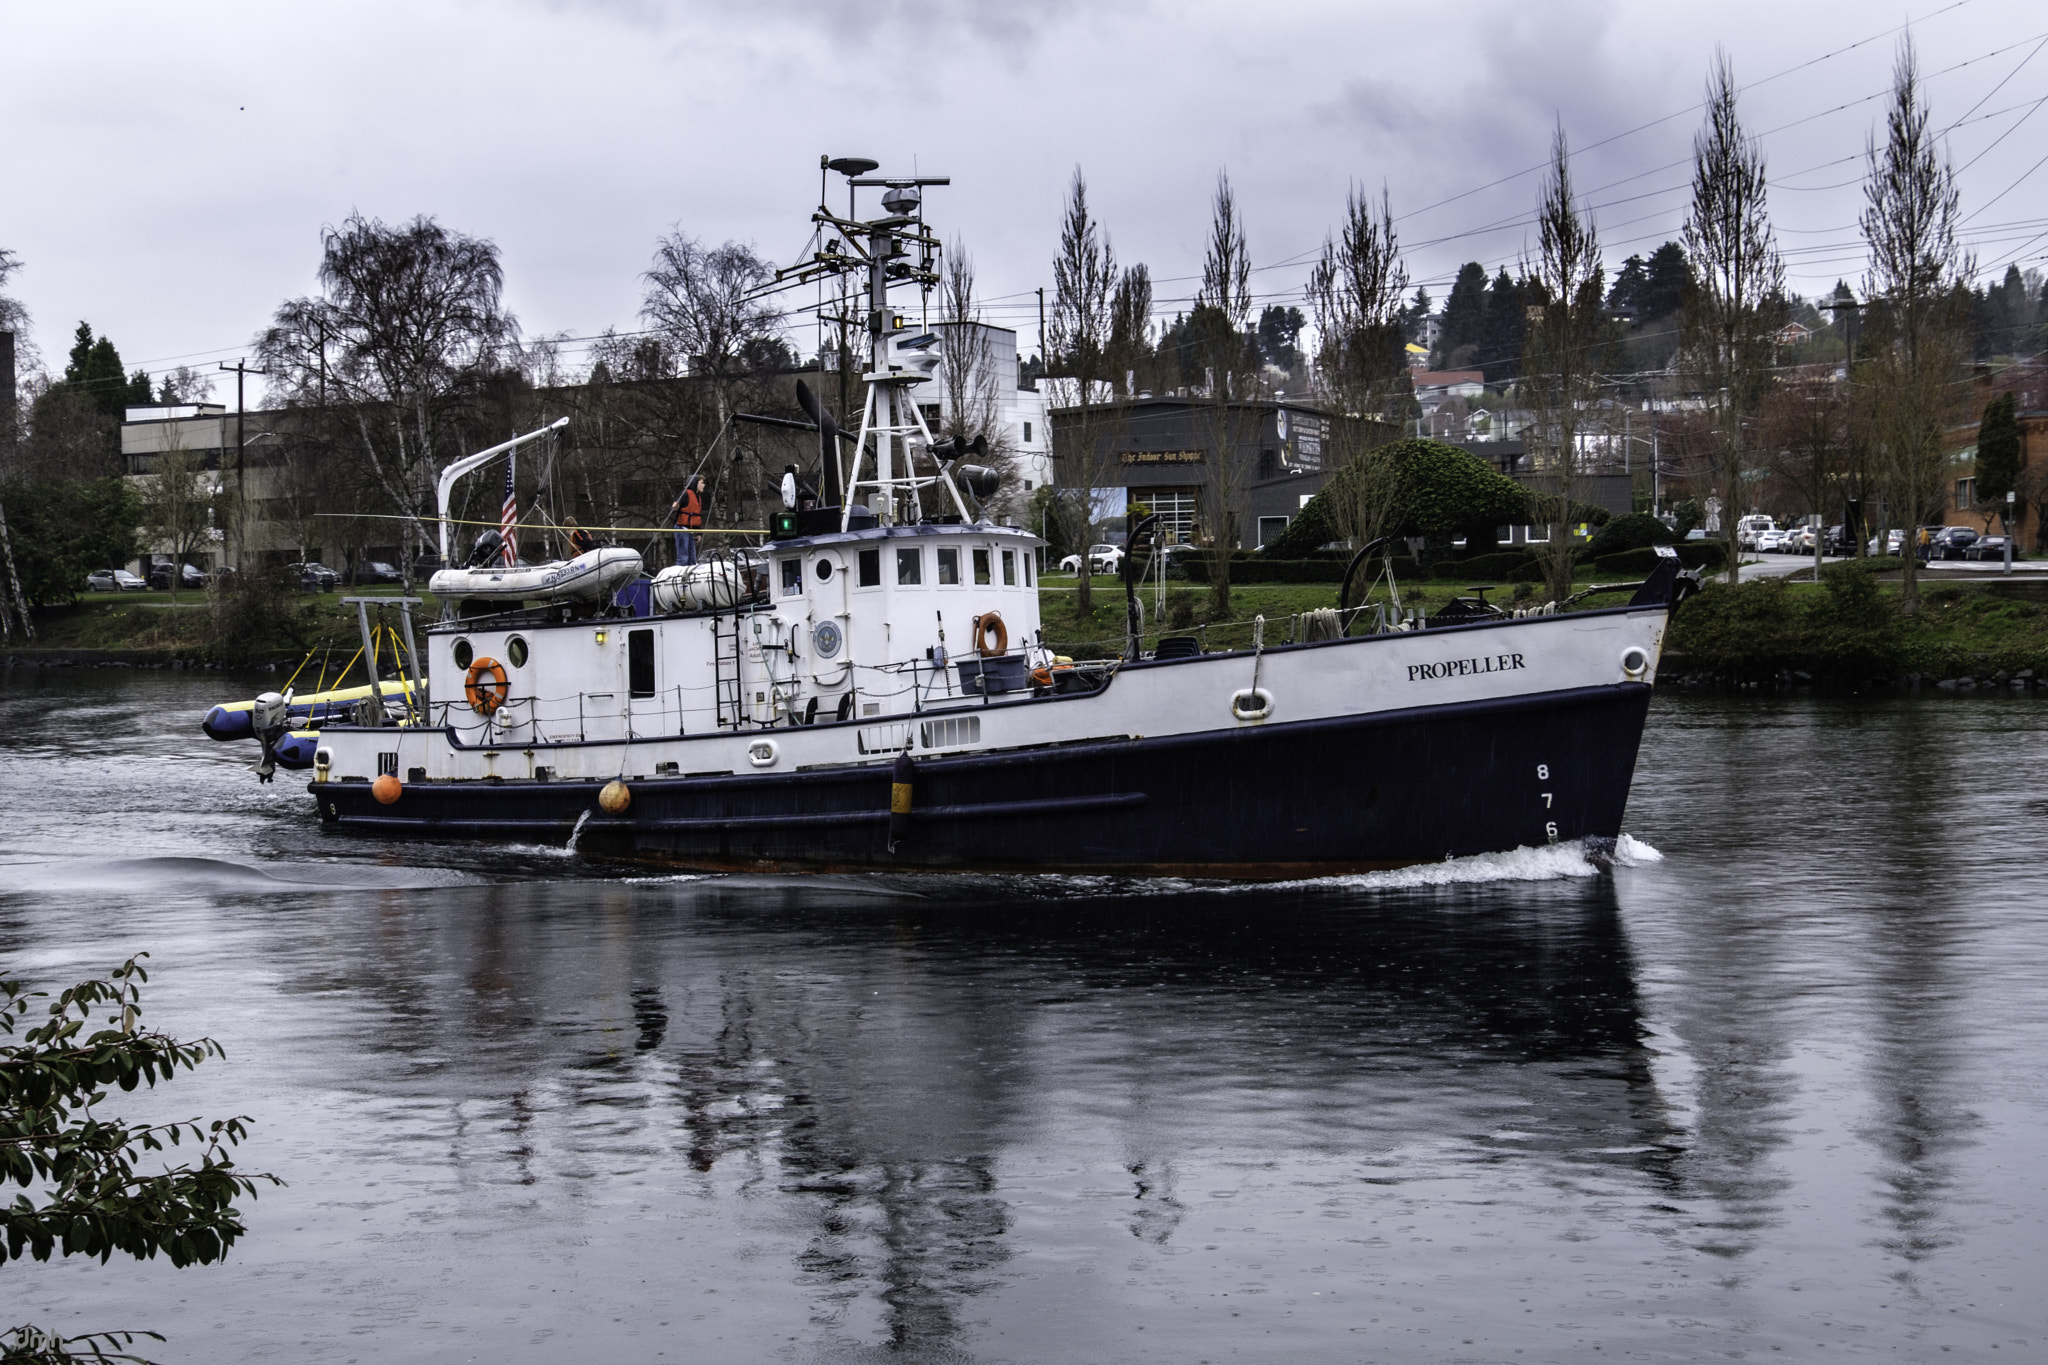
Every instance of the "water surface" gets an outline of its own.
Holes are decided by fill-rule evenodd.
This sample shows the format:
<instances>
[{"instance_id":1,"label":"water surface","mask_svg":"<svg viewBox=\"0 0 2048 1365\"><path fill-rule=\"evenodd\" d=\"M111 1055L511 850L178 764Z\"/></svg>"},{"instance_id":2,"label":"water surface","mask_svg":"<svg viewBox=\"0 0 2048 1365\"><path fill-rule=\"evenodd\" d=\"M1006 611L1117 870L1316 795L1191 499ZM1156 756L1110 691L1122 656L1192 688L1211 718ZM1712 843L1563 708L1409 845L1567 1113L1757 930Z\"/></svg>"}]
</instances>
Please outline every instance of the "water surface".
<instances>
[{"instance_id":1,"label":"water surface","mask_svg":"<svg viewBox=\"0 0 2048 1365\"><path fill-rule=\"evenodd\" d=\"M0 1267L7 1321L163 1330L163 1362L640 1359L819 1361L1697 1360L1708 1357L2002 1359L2041 1353L2048 1146L2048 874L2042 868L2048 705L2021 696L1857 701L1658 698L1627 820L1640 849L1609 871L1555 848L1403 874L1254 889L1080 879L688 877L592 863L560 849L395 844L322 830L300 785L258 786L245 748L208 742L195 725L205 705L263 682L154 672L17 670L0 676L0 962L49 983L152 953L149 1017L178 1034L212 1034L229 1053L124 1112L254 1118L241 1160L290 1181L249 1206L251 1234L220 1267L68 1263Z\"/></svg>"}]
</instances>

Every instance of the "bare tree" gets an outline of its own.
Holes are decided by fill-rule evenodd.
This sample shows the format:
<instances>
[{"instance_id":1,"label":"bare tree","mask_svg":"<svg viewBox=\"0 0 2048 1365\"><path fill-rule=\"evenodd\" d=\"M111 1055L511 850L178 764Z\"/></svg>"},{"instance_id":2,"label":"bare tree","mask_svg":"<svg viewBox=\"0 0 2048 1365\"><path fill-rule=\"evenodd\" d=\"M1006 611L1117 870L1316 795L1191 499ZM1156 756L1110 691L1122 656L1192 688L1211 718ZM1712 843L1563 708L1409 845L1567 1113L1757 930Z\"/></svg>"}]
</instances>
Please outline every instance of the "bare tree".
<instances>
[{"instance_id":1,"label":"bare tree","mask_svg":"<svg viewBox=\"0 0 2048 1365\"><path fill-rule=\"evenodd\" d=\"M1536 466L1543 477L1533 519L1550 523L1549 538L1536 547L1553 602L1569 597L1579 546L1571 530L1580 439L1586 408L1597 392L1597 356L1606 331L1602 302L1602 270L1597 232L1590 212L1580 209L1571 183L1568 144L1561 124L1554 133L1551 162L1538 202L1538 255L1524 266L1522 291L1528 319L1521 389L1537 421L1528 434L1537 451Z\"/></svg>"},{"instance_id":2,"label":"bare tree","mask_svg":"<svg viewBox=\"0 0 2048 1365\"><path fill-rule=\"evenodd\" d=\"M183 566L191 562L225 529L232 511L228 504L233 496L225 492L219 475L207 471L205 458L195 454L174 426L170 444L155 456L154 468L142 490L142 530L152 546L163 546L171 557L170 592L174 602L181 582Z\"/></svg>"},{"instance_id":3,"label":"bare tree","mask_svg":"<svg viewBox=\"0 0 2048 1365\"><path fill-rule=\"evenodd\" d=\"M365 460L402 523L401 571L411 576L416 541L428 541L438 467L458 453L461 413L517 333L517 322L502 306L503 275L495 244L446 229L425 214L395 228L357 214L324 233L320 279L325 296L286 301L257 343L258 353L287 401L340 426L335 436Z\"/></svg>"},{"instance_id":4,"label":"bare tree","mask_svg":"<svg viewBox=\"0 0 2048 1365\"><path fill-rule=\"evenodd\" d=\"M1931 132L1914 49L1908 37L1899 46L1883 147L1873 137L1867 145L1869 171L1860 225L1869 249L1867 374L1870 394L1857 394L1857 405L1871 414L1878 463L1892 513L1906 526L1900 606L1910 614L1919 604L1912 529L1932 516L1941 503L1947 474L1942 437L1960 397L1954 382L1969 354L1967 282L1975 266L1957 242L1959 199L1953 171Z\"/></svg>"},{"instance_id":5,"label":"bare tree","mask_svg":"<svg viewBox=\"0 0 2048 1365\"><path fill-rule=\"evenodd\" d=\"M1150 326L1154 293L1148 267L1142 261L1125 269L1119 278L1110 304L1111 320L1104 364L1114 386L1118 386L1126 399L1154 388L1153 374L1156 364Z\"/></svg>"},{"instance_id":6,"label":"bare tree","mask_svg":"<svg viewBox=\"0 0 2048 1365\"><path fill-rule=\"evenodd\" d=\"M938 374L943 392L941 419L935 438L954 437L964 444L984 437L988 448L982 461L1001 475L1001 487L988 509L1000 515L1013 515L1020 503L1016 458L1017 448L1003 415L1004 376L998 372L996 353L988 330L983 324L973 260L957 239L947 251L940 289L940 325L944 330Z\"/></svg>"},{"instance_id":7,"label":"bare tree","mask_svg":"<svg viewBox=\"0 0 2048 1365\"><path fill-rule=\"evenodd\" d=\"M1311 273L1307 293L1317 334L1316 379L1318 393L1336 416L1324 447L1327 466L1345 472L1325 486L1338 490L1331 507L1339 529L1357 547L1383 536L1398 517L1399 468L1387 449L1389 436L1412 400L1412 385L1405 359L1401 311L1409 280L1400 252L1388 195L1384 188L1377 207L1355 187L1348 193L1343 229L1325 242L1320 260Z\"/></svg>"},{"instance_id":8,"label":"bare tree","mask_svg":"<svg viewBox=\"0 0 2048 1365\"><path fill-rule=\"evenodd\" d=\"M1117 279L1116 261L1109 237L1087 208L1085 178L1077 165L1072 178L1062 224L1059 255L1054 260L1054 298L1048 337L1052 363L1073 383L1073 403L1052 430L1057 444L1057 480L1063 487L1051 504L1068 541L1080 547L1076 609L1085 619L1093 610L1088 544L1094 520L1094 498L1097 485L1105 485L1117 459L1114 449L1122 414L1114 403L1104 404L1105 354L1112 330L1112 301Z\"/></svg>"},{"instance_id":9,"label":"bare tree","mask_svg":"<svg viewBox=\"0 0 2048 1365\"><path fill-rule=\"evenodd\" d=\"M1203 365L1205 403L1200 420L1207 471L1204 514L1212 550L1210 587L1213 613L1226 618L1231 609L1230 572L1250 483L1256 471L1256 435L1261 414L1249 405L1260 393L1260 361L1247 329L1251 314L1250 263L1243 222L1226 172L1220 172L1213 197L1210 231L1203 267L1203 281L1189 321Z\"/></svg>"},{"instance_id":10,"label":"bare tree","mask_svg":"<svg viewBox=\"0 0 2048 1365\"><path fill-rule=\"evenodd\" d=\"M1771 384L1775 334L1783 322L1785 270L1775 245L1767 204L1765 162L1759 141L1745 132L1737 113L1735 78L1725 53L1719 53L1708 80L1705 125L1695 136L1692 199L1682 236L1697 278L1683 311L1681 355L1692 380L1715 407L1720 435L1715 484L1723 510L1721 530L1730 582L1739 576L1737 520L1748 509L1750 475L1760 464L1745 431Z\"/></svg>"}]
</instances>

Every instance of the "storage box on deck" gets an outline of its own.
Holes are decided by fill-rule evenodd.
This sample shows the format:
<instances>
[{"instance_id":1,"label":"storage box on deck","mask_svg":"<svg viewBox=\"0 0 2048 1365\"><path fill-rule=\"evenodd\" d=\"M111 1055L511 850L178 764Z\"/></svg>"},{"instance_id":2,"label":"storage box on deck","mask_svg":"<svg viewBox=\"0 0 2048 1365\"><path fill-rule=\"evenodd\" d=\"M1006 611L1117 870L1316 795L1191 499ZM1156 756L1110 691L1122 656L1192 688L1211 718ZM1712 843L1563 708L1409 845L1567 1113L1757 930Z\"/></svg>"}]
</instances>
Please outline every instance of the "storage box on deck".
<instances>
[{"instance_id":1,"label":"storage box on deck","mask_svg":"<svg viewBox=\"0 0 2048 1365\"><path fill-rule=\"evenodd\" d=\"M956 661L962 691L969 694L992 694L1021 690L1026 686L1026 659L1021 653L994 657L967 657Z\"/></svg>"}]
</instances>

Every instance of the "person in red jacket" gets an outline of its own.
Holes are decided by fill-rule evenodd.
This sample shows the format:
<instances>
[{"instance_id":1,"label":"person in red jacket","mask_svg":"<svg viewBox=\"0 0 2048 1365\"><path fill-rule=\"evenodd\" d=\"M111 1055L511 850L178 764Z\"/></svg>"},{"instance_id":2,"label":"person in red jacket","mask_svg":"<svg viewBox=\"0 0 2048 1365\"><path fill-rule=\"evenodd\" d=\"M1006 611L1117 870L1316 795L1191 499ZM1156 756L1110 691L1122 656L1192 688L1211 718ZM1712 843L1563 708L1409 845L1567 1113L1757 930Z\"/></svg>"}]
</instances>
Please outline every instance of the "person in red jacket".
<instances>
[{"instance_id":1,"label":"person in red jacket","mask_svg":"<svg viewBox=\"0 0 2048 1365\"><path fill-rule=\"evenodd\" d=\"M677 565L695 564L696 560L696 534L703 525L705 502L705 488L701 475L692 475L671 507L671 517L676 529L674 534Z\"/></svg>"}]
</instances>

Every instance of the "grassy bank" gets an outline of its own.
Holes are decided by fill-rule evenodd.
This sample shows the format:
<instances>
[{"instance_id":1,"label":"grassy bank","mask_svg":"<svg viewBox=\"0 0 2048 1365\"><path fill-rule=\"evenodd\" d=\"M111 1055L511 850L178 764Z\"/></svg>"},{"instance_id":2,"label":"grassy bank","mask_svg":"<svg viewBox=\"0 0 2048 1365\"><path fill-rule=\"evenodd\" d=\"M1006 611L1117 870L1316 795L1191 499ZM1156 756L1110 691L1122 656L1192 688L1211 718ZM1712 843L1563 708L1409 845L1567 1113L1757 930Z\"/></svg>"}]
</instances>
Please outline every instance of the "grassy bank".
<instances>
[{"instance_id":1,"label":"grassy bank","mask_svg":"<svg viewBox=\"0 0 2048 1365\"><path fill-rule=\"evenodd\" d=\"M1663 677L1682 684L1738 686L1808 684L1854 689L1968 679L1974 683L2048 678L2048 583L1975 578L1963 581L1922 580L1920 610L1909 616L1901 610L1900 585L1846 564L1824 569L1821 583L1767 580L1730 587L1717 583L1680 609L1670 635Z\"/></svg>"},{"instance_id":2,"label":"grassy bank","mask_svg":"<svg viewBox=\"0 0 2048 1365\"><path fill-rule=\"evenodd\" d=\"M203 592L157 593L91 594L68 606L39 609L35 614L35 642L4 651L17 662L61 662L249 666L284 662L295 666L309 651L341 651L344 659L361 645L355 608L341 606L339 593L291 594L279 599L249 603L224 602ZM347 590L350 596L396 596L396 586ZM430 601L424 619L431 620L439 608Z\"/></svg>"}]
</instances>

